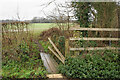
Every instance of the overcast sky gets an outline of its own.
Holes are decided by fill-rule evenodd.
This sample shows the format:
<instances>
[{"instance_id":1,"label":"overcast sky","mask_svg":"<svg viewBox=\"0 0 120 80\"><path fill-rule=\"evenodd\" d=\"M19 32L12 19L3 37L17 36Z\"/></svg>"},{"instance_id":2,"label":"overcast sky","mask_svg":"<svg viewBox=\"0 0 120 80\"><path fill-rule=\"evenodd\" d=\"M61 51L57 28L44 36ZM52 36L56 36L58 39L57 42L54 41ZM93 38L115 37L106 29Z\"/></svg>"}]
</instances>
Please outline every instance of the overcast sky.
<instances>
[{"instance_id":1,"label":"overcast sky","mask_svg":"<svg viewBox=\"0 0 120 80\"><path fill-rule=\"evenodd\" d=\"M20 19L23 20L29 20L33 18L34 17L45 17L45 15L42 10L43 8L44 7L40 5L46 4L51 1L54 1L52 0L0 0L0 20L3 19L18 19L17 16L17 12L19 12ZM55 4L53 3L51 4L46 8L44 10L45 13L48 14L53 11L54 7L55 9ZM54 0L58 3L60 3L64 4L65 2L65 1L69 2L67 1L72 1L70 0ZM99 0L101 1L103 0ZM119 1L120 1L120 0L117 0Z\"/></svg>"},{"instance_id":2,"label":"overcast sky","mask_svg":"<svg viewBox=\"0 0 120 80\"><path fill-rule=\"evenodd\" d=\"M21 20L26 20L26 19L28 20L33 18L34 17L43 17L45 16L43 12L44 11L40 11L44 8L40 5L45 4L46 4L51 1L53 0L0 0L0 11L1 9L0 16L0 20L3 19L17 19L17 12L19 12L19 17L20 15ZM44 10L46 14L53 10L53 9L55 6L56 5L52 4L50 5L46 8ZM56 0L56 2L61 3L63 3L68 0Z\"/></svg>"}]
</instances>

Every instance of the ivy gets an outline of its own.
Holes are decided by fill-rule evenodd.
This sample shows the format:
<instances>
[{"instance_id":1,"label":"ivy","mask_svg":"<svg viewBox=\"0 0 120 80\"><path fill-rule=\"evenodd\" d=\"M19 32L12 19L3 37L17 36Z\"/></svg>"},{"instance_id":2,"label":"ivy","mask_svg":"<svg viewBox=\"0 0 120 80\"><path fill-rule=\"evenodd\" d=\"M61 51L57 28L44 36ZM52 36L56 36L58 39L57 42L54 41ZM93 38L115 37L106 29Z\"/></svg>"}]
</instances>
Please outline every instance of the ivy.
<instances>
[{"instance_id":1,"label":"ivy","mask_svg":"<svg viewBox=\"0 0 120 80\"><path fill-rule=\"evenodd\" d=\"M69 78L120 78L120 75L119 68L120 70L118 53L114 53L110 51L106 50L104 54L105 55L95 54L91 55L89 54L85 55L84 59L81 54L80 56L79 56L75 58L69 57L65 60L65 64L64 65L60 65L58 69L59 69L59 72L65 75Z\"/></svg>"}]
</instances>

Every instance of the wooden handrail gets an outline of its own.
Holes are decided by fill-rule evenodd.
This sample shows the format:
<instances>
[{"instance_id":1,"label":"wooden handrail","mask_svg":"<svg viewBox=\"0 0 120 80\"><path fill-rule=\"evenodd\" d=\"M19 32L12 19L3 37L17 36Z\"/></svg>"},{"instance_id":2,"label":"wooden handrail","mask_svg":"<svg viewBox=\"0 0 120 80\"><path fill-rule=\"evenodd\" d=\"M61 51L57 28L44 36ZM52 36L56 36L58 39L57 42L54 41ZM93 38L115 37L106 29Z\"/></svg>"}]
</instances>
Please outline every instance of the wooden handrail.
<instances>
[{"instance_id":1,"label":"wooden handrail","mask_svg":"<svg viewBox=\"0 0 120 80\"><path fill-rule=\"evenodd\" d=\"M63 60L65 60L65 58L55 45L49 37L48 39L50 43L51 43L54 48L58 53Z\"/></svg>"},{"instance_id":2,"label":"wooden handrail","mask_svg":"<svg viewBox=\"0 0 120 80\"><path fill-rule=\"evenodd\" d=\"M49 46L48 49L60 60L64 65L64 60L62 60L56 52Z\"/></svg>"},{"instance_id":3,"label":"wooden handrail","mask_svg":"<svg viewBox=\"0 0 120 80\"><path fill-rule=\"evenodd\" d=\"M80 50L98 50L111 49L116 49L120 50L120 48L118 47L89 47L85 48L70 48L71 51Z\"/></svg>"},{"instance_id":4,"label":"wooden handrail","mask_svg":"<svg viewBox=\"0 0 120 80\"><path fill-rule=\"evenodd\" d=\"M68 30L73 30L86 31L120 31L120 29L116 28L83 28L77 27L79 28L71 28Z\"/></svg>"},{"instance_id":5,"label":"wooden handrail","mask_svg":"<svg viewBox=\"0 0 120 80\"><path fill-rule=\"evenodd\" d=\"M68 38L71 40L102 40L107 41L111 40L112 41L116 41L120 40L120 38L88 38L90 37L86 38L88 37L85 37L81 38Z\"/></svg>"}]
</instances>

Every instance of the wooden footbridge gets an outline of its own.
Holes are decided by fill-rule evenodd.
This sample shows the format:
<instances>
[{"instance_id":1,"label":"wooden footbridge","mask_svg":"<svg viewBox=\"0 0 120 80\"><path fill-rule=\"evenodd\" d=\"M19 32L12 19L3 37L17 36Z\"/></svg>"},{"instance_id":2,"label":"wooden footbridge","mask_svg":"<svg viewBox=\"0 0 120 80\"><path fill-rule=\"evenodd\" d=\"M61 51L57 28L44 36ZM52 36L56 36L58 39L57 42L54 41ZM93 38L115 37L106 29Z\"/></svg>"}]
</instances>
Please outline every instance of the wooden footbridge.
<instances>
[{"instance_id":1,"label":"wooden footbridge","mask_svg":"<svg viewBox=\"0 0 120 80\"><path fill-rule=\"evenodd\" d=\"M45 66L47 71L49 72L47 73L57 73L57 68L58 64L57 63L50 55L50 54L42 52L40 52L41 59L43 60L44 66ZM55 48L56 52L50 47L48 47L51 52L64 64L64 62L65 58L62 54L57 48L50 38L48 38L48 39L54 48ZM59 54L56 53L57 51L58 53Z\"/></svg>"},{"instance_id":2,"label":"wooden footbridge","mask_svg":"<svg viewBox=\"0 0 120 80\"><path fill-rule=\"evenodd\" d=\"M49 53L45 53L42 51L40 52L40 55L44 65L46 68L47 72L50 74L47 75L47 77L51 79L51 78L56 78L57 79L57 78L62 78L63 79L65 78L65 80L67 80L66 77L61 74L56 74L58 71L57 70L58 63L51 57ZM55 48L56 52L51 47L48 47L49 49L64 64L65 57L62 54L57 48L50 38L47 39L49 40L52 45ZM56 53L56 52L58 52ZM58 53L58 54L57 54ZM48 80L49 80L49 79Z\"/></svg>"}]
</instances>

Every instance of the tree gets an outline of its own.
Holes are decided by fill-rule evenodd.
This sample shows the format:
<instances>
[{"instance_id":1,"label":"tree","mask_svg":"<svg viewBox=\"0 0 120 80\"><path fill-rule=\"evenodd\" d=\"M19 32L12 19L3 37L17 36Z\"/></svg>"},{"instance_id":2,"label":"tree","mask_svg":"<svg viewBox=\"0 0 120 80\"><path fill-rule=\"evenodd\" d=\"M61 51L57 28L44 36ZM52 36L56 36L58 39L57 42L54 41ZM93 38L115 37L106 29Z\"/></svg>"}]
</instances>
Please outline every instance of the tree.
<instances>
[{"instance_id":1,"label":"tree","mask_svg":"<svg viewBox=\"0 0 120 80\"><path fill-rule=\"evenodd\" d=\"M117 14L117 7L116 2L74 2L76 1L72 2L72 5L74 9L74 14L77 20L77 21L80 25L80 27L87 27L91 24L91 20L90 19L91 15L88 14L94 14L91 16L95 16L95 17L92 21L93 24L94 22L97 26L102 27L109 27L116 26L115 23L116 25L115 21L114 21L117 15L116 12ZM96 9L97 13L94 12Z\"/></svg>"},{"instance_id":2,"label":"tree","mask_svg":"<svg viewBox=\"0 0 120 80\"><path fill-rule=\"evenodd\" d=\"M96 26L99 27L105 28L105 27L109 28L114 26L114 28L116 24L115 20L117 19L115 19L117 15L116 12L117 14L116 10L117 12L117 7L116 2L100 2L96 3L93 3L91 4L95 7L94 8L99 12L96 14L97 18Z\"/></svg>"},{"instance_id":3,"label":"tree","mask_svg":"<svg viewBox=\"0 0 120 80\"><path fill-rule=\"evenodd\" d=\"M91 3L89 2L77 2L73 1L71 5L72 5L74 9L74 13L76 20L77 18L77 22L80 26L81 27L89 27L90 23L90 19L89 21L90 15L89 14L91 11ZM82 31L82 36L88 36L88 31Z\"/></svg>"},{"instance_id":4,"label":"tree","mask_svg":"<svg viewBox=\"0 0 120 80\"><path fill-rule=\"evenodd\" d=\"M72 5L74 9L74 13L76 20L77 18L77 23L81 24L80 25L80 27L88 27L90 23L89 19L90 15L89 15L91 8L91 3L89 2L72 2Z\"/></svg>"}]
</instances>

